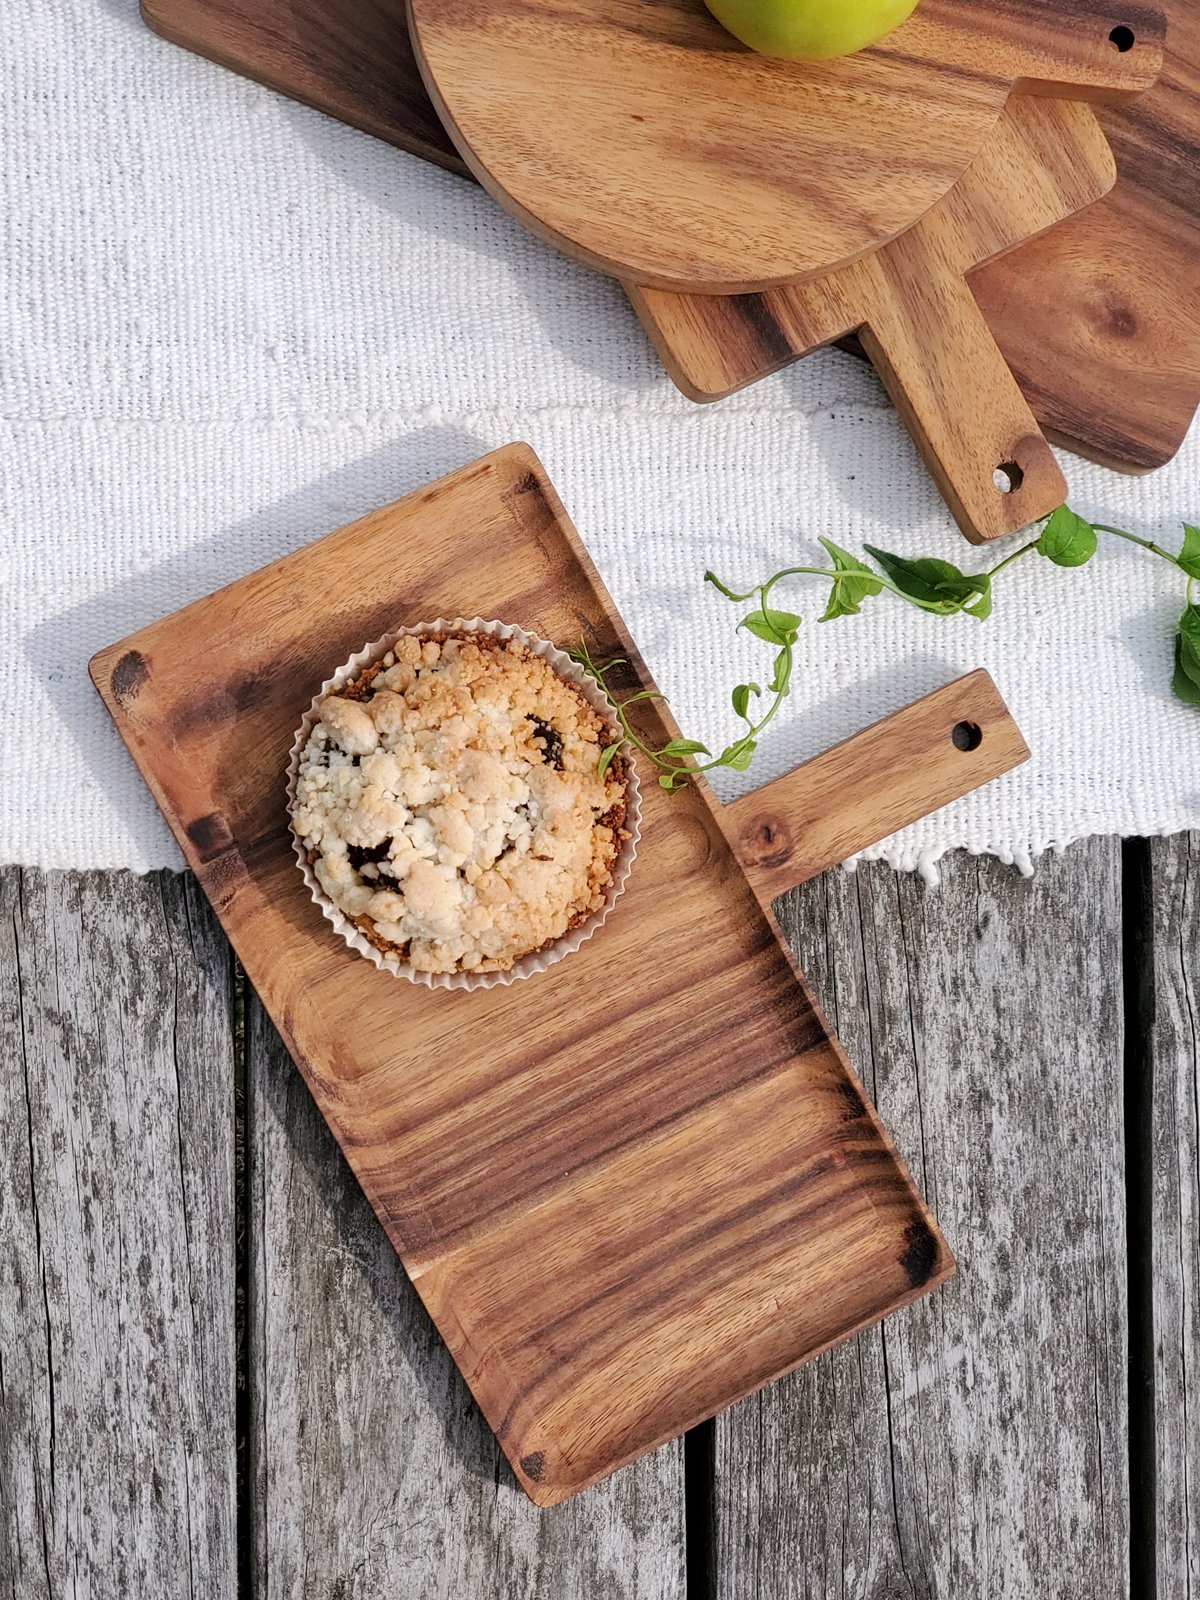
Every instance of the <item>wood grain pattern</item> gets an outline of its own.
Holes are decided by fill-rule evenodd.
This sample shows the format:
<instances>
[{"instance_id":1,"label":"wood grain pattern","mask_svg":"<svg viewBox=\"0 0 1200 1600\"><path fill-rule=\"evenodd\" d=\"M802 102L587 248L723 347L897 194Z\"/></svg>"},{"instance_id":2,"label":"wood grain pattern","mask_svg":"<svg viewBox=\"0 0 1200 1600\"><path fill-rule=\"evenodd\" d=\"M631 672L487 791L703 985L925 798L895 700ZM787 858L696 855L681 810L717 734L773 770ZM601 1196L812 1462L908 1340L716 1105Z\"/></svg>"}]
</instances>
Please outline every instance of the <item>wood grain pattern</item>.
<instances>
[{"instance_id":1,"label":"wood grain pattern","mask_svg":"<svg viewBox=\"0 0 1200 1600\"><path fill-rule=\"evenodd\" d=\"M1028 760L1029 750L988 673L980 668L925 696L899 712L854 735L766 786L724 807L738 856L754 889L767 902L929 812L931 784L941 805ZM896 756L903 750L921 751L921 761L906 764Z\"/></svg>"},{"instance_id":2,"label":"wood grain pattern","mask_svg":"<svg viewBox=\"0 0 1200 1600\"><path fill-rule=\"evenodd\" d=\"M1153 920L1146 947L1151 964L1147 998L1151 1003L1148 1067L1152 1075L1152 1337L1151 1402L1157 1435L1151 1511L1155 1535L1155 1576L1158 1600L1193 1600L1200 1591L1200 1439L1194 1420L1198 1404L1196 1373L1200 1370L1200 833L1152 841L1150 848Z\"/></svg>"},{"instance_id":3,"label":"wood grain pattern","mask_svg":"<svg viewBox=\"0 0 1200 1600\"><path fill-rule=\"evenodd\" d=\"M988 142L949 194L903 236L848 267L759 296L763 311L793 353L811 350L857 332L964 533L975 542L1009 533L1048 513L1066 498L1066 482L965 281L968 271L1099 199L1116 178L1112 155L1091 109L1074 103L1018 95L1011 100ZM736 346L713 339L710 298L632 287L629 296L676 382L695 398L731 390L739 373L725 358ZM740 316L740 301L727 298L717 304L732 317Z\"/></svg>"},{"instance_id":4,"label":"wood grain pattern","mask_svg":"<svg viewBox=\"0 0 1200 1600\"><path fill-rule=\"evenodd\" d=\"M1160 465L1177 451L1200 401L1200 189L1193 179L1200 139L1200 7L1174 6L1161 81L1134 105L1099 109L1100 122L1112 145L1118 178L1106 198L990 261L982 256L969 265L971 297L964 297L961 313L968 323L981 312L1037 421L1055 440L1118 469L1137 471ZM769 296L698 300L684 307L659 294L648 309L634 292L634 303L670 373L693 399L715 400L779 368L813 348Z\"/></svg>"},{"instance_id":5,"label":"wood grain pattern","mask_svg":"<svg viewBox=\"0 0 1200 1600\"><path fill-rule=\"evenodd\" d=\"M972 273L970 286L1040 425L1057 442L1123 471L1142 471L1162 464L1178 450L1200 400L1200 252L1196 248L1200 187L1193 180L1200 138L1200 7L1169 0L1170 26L1160 78L1132 104L1102 106L1097 110L1116 157L1119 181L1098 204ZM428 100L401 21L403 0L259 0L252 8L243 0L142 0L142 14L155 32L440 165L466 174L467 169ZM707 300L708 338L725 349L738 388L797 358L757 295Z\"/></svg>"},{"instance_id":6,"label":"wood grain pattern","mask_svg":"<svg viewBox=\"0 0 1200 1600\"><path fill-rule=\"evenodd\" d=\"M235 1478L232 963L215 918L192 880L172 875L29 873L0 870L0 1560L5 1589L24 1600L55 1600L66 1594L179 1597L236 1592Z\"/></svg>"},{"instance_id":7,"label":"wood grain pattern","mask_svg":"<svg viewBox=\"0 0 1200 1600\"><path fill-rule=\"evenodd\" d=\"M777 903L780 924L914 1168L933 1175L963 1263L944 1291L815 1361L716 1423L716 1550L709 1588L718 1600L1043 1595L1079 1600L1124 1597L1130 1503L1125 1457L1124 1307L1110 1293L1123 1282L1120 988L1118 843L1098 839L1043 859L1032 882L993 861L947 856L936 891L876 863L826 875ZM251 1286L252 1473L245 1508L259 1557L237 1587L216 1543L196 1542L223 1577L217 1593L412 1600L594 1600L683 1600L679 1460L668 1448L551 1513L534 1513L497 1463L495 1446L260 1005L246 996ZM188 1501L158 1505L159 1529L124 1495L93 1495L86 1516L52 1519L53 1584L43 1574L38 1515L48 1478L27 1469L29 1442L49 1460L49 1408L25 1375L45 1350L24 1119L18 1012L52 937L71 952L81 911L103 960L105 1006L173 967L177 1050L200 1097L181 1101L179 1133L196 1178L213 1177L209 1095L225 1094L233 1020L227 1007L229 952L191 876L9 871L0 873L0 1079L9 1067L19 1103L4 1124L5 1241L28 1307L14 1312L14 1279L0 1274L5 1389L0 1394L0 1568L23 1600L71 1591L110 1596L113 1552L174 1550ZM1153 841L1153 965L1157 995L1154 1258L1159 1380L1159 1587L1131 1591L1176 1600L1196 1593L1194 1472L1195 1144L1195 869L1197 839ZM88 1437L96 1472L127 1483L129 1439L152 1437L167 1462L184 1453L182 1421L155 1383L124 1397L120 1428ZM227 1297L228 1219L197 1189L188 1198L192 1279ZM135 1091L160 1082L162 1022L124 1027L121 1081ZM50 1023L56 1042L90 1032L98 1000L86 981L64 987ZM117 1183L102 1216L112 1239L143 1229L144 1186ZM192 1507L226 1482L226 1455L207 1440L190 1463ZM56 1273L51 1252L45 1284L52 1327L78 1314L79 1276ZM948 968L970 977L961 1001L983 1020L978 1038L951 1025L943 986ZM116 1297L124 1276L120 1250L104 1249L91 1265L90 1300ZM77 1144L83 1121L53 1102L54 1138ZM192 927L164 953L155 916L163 904L170 928ZM79 1380L79 1349L54 1372L67 1391ZM58 1467L73 1453L56 1395ZM1037 978L1017 989L1007 978L1018 957ZM225 1318L206 1327L216 1346L233 1340ZM154 1336L173 1342L181 1330L168 1318ZM168 1208L159 1225L174 1234L183 1220Z\"/></svg>"},{"instance_id":8,"label":"wood grain pattern","mask_svg":"<svg viewBox=\"0 0 1200 1600\"><path fill-rule=\"evenodd\" d=\"M609 1600L684 1600L684 1496L682 1444L665 1447L549 1514L535 1508L512 1481L496 1443L257 997L247 1001L246 1064L250 1135L249 1195L252 1307L249 1342L255 1547L253 1593L369 1600L388 1595L414 1600L540 1600L553 1596Z\"/></svg>"},{"instance_id":9,"label":"wood grain pattern","mask_svg":"<svg viewBox=\"0 0 1200 1600\"><path fill-rule=\"evenodd\" d=\"M1000 10L969 0L928 0L884 41L855 56L822 62L787 62L759 55L738 44L697 0L408 0L410 34L432 103L472 172L507 210L564 251L628 282L702 293L745 293L823 273L865 255L906 230L950 190L992 132L1015 81L1060 93L1078 71L1080 93L1140 91L1152 84L1161 63L1162 14L1140 9L1125 52L1112 42L1113 8L1010 0Z\"/></svg>"},{"instance_id":10,"label":"wood grain pattern","mask_svg":"<svg viewBox=\"0 0 1200 1600\"><path fill-rule=\"evenodd\" d=\"M1130 472L1160 467L1178 451L1200 403L1200 154L1200 7L1192 0L1172 0L1162 75L1152 90L1129 106L1102 108L1100 115L1118 166L1118 183L1102 202L1004 259L985 266L972 275L971 289L1037 416L1051 436L1097 461Z\"/></svg>"},{"instance_id":11,"label":"wood grain pattern","mask_svg":"<svg viewBox=\"0 0 1200 1600\"><path fill-rule=\"evenodd\" d=\"M346 953L331 937L294 867L279 781L298 716L330 665L397 622L448 614L510 614L551 640L585 635L598 657L625 656L628 687L649 684L643 664L531 450L513 445L207 598L95 657L90 670L119 728L528 1494L542 1505L559 1500L943 1278L950 1258L737 863L706 785L670 797L649 784L637 870L602 935L533 983L451 995L399 983ZM661 702L643 701L642 733L657 740L675 733Z\"/></svg>"},{"instance_id":12,"label":"wood grain pattern","mask_svg":"<svg viewBox=\"0 0 1200 1600\"><path fill-rule=\"evenodd\" d=\"M821 877L778 905L780 921L907 1159L933 1199L960 1260L957 1275L933 1300L917 1304L717 1419L715 1449L714 1600L929 1600L1124 1599L1130 1592L1126 1267L1122 1056L1121 845L1098 838L1043 857L1032 880L992 859L946 856L937 888L875 862ZM1159 1600L1183 1600L1183 1589L1166 1586Z\"/></svg>"},{"instance_id":13,"label":"wood grain pattern","mask_svg":"<svg viewBox=\"0 0 1200 1600\"><path fill-rule=\"evenodd\" d=\"M142 20L162 37L436 164L466 174L466 168L428 98L410 46L404 0L242 0L140 0Z\"/></svg>"}]
</instances>

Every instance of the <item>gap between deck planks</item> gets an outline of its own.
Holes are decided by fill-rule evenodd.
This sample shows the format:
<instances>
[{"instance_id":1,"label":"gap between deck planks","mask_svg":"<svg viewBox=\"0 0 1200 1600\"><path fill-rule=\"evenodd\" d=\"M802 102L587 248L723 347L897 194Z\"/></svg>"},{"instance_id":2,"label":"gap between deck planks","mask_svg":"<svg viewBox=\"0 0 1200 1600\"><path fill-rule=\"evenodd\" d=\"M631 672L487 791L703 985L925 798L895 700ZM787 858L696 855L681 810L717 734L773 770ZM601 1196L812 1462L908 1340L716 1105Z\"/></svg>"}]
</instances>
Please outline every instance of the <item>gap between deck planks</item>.
<instances>
[{"instance_id":1,"label":"gap between deck planks","mask_svg":"<svg viewBox=\"0 0 1200 1600\"><path fill-rule=\"evenodd\" d=\"M1 1238L14 1244L12 1270L0 1263L0 1571L20 1598L64 1593L71 1568L91 1577L90 1593L226 1594L243 1593L334 1597L680 1597L726 1600L1124 1594L1132 1516L1135 1578L1147 1550L1161 1600L1199 1594L1200 1454L1186 1378L1200 1366L1197 1161L1198 841L1179 839L1125 847L1125 910L1143 929L1125 950L1144 981L1125 997L1141 1029L1128 1054L1133 1108L1152 1108L1154 1345L1132 1350L1137 1454L1139 1361L1156 1393L1157 1450L1128 1501L1121 1031L1121 847L1101 839L1045 860L1031 884L994 862L951 857L939 891L878 866L828 875L779 903L780 918L959 1253L960 1276L934 1296L558 1511L535 1513L505 1476L494 1445L254 997L246 1001L245 1262L234 1260L234 982L227 950L189 878L0 872ZM239 1270L247 1295L249 1470L240 1500L235 1488L234 1277Z\"/></svg>"}]
</instances>

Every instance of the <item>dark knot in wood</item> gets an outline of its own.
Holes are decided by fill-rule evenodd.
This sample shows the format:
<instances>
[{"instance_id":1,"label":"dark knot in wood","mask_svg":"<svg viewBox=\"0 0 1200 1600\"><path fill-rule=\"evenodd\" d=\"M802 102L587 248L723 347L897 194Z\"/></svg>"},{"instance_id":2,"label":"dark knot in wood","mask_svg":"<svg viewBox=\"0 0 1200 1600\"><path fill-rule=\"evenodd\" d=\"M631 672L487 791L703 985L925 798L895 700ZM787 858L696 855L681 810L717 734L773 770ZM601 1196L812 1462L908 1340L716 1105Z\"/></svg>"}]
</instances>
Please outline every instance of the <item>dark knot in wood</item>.
<instances>
[{"instance_id":1,"label":"dark knot in wood","mask_svg":"<svg viewBox=\"0 0 1200 1600\"><path fill-rule=\"evenodd\" d=\"M792 832L787 820L780 816L769 815L761 819L743 838L743 858L747 866L756 866L774 869L785 865L791 857L793 849Z\"/></svg>"}]
</instances>

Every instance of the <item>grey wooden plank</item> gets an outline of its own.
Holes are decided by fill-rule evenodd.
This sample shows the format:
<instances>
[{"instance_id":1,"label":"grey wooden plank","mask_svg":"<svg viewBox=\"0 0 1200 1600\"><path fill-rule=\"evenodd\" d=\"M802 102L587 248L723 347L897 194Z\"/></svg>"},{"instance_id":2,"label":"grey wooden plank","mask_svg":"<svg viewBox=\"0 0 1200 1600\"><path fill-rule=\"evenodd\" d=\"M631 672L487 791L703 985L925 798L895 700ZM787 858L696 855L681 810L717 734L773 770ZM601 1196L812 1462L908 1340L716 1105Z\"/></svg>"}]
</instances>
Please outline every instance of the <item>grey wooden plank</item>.
<instances>
[{"instance_id":1,"label":"grey wooden plank","mask_svg":"<svg viewBox=\"0 0 1200 1600\"><path fill-rule=\"evenodd\" d=\"M1122 1119L1123 1043L1119 845L1099 839L1043 860L1031 882L993 860L948 858L936 890L880 866L827 875L781 903L780 915L832 1018L958 1255L959 1273L944 1289L718 1419L714 1592L724 1600L931 1597L1112 1599L1127 1592L1126 1317Z\"/></svg>"},{"instance_id":2,"label":"grey wooden plank","mask_svg":"<svg viewBox=\"0 0 1200 1600\"><path fill-rule=\"evenodd\" d=\"M223 1596L235 1593L232 969L227 944L191 881L169 875L44 873L0 871L0 1141L0 1323L4 1334L0 1386L0 1572L13 1596Z\"/></svg>"},{"instance_id":3,"label":"grey wooden plank","mask_svg":"<svg viewBox=\"0 0 1200 1600\"><path fill-rule=\"evenodd\" d=\"M252 996L247 1010L252 1314L249 1339L256 1593L260 1598L397 1596L407 1600L575 1600L668 1600L685 1592L682 1445L669 1446L553 1511L537 1511L517 1488L493 1438L260 1004Z\"/></svg>"},{"instance_id":4,"label":"grey wooden plank","mask_svg":"<svg viewBox=\"0 0 1200 1600\"><path fill-rule=\"evenodd\" d=\"M1155 1009L1150 1037L1153 1068L1153 1269L1154 1407L1156 1426L1155 1503L1158 1600L1189 1600L1200 1594L1200 1400L1196 1376L1200 1369L1200 906L1200 833L1155 841L1150 846L1154 916L1152 946Z\"/></svg>"}]
</instances>

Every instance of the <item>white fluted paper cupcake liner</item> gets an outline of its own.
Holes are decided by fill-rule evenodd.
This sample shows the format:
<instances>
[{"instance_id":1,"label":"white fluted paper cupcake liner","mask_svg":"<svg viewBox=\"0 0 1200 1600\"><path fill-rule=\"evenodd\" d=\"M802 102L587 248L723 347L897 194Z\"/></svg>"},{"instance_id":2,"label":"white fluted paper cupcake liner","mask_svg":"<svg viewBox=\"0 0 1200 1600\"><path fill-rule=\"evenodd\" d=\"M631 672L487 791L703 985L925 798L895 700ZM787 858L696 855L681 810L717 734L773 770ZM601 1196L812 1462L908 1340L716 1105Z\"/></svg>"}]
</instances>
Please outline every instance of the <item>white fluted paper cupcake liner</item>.
<instances>
[{"instance_id":1,"label":"white fluted paper cupcake liner","mask_svg":"<svg viewBox=\"0 0 1200 1600\"><path fill-rule=\"evenodd\" d=\"M499 971L434 973L415 970L395 954L384 952L371 943L322 890L300 839L293 833L293 850L313 901L347 945L379 969L430 988L467 990L509 984L543 971L577 949L601 928L626 884L635 859L640 828L640 789L632 758L627 764L625 839L621 841L602 908L559 939L519 959L511 968ZM364 646L323 683L303 716L291 748L287 770L287 803L289 818L294 807L300 757L318 717L320 704L324 697L355 679L363 670L386 655L402 637L476 633L519 642L548 663L560 677L576 686L618 737L620 731L614 707L598 683L562 650L515 625L481 619L436 620L398 629Z\"/></svg>"}]
</instances>

